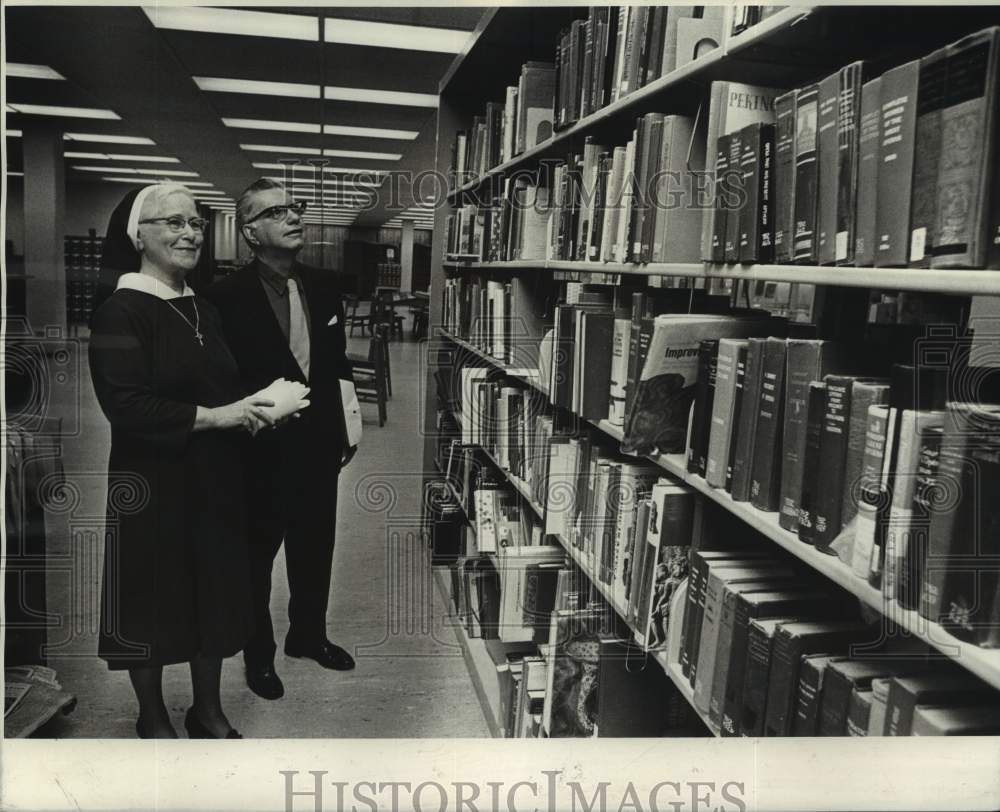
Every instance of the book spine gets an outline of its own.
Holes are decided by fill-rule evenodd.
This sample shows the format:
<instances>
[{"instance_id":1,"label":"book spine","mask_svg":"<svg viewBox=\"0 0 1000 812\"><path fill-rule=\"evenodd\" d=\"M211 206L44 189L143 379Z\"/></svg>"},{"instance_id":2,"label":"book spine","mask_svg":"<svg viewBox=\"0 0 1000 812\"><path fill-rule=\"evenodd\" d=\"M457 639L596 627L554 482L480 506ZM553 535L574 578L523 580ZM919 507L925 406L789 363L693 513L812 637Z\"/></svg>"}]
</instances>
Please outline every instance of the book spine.
<instances>
[{"instance_id":1,"label":"book spine","mask_svg":"<svg viewBox=\"0 0 1000 812\"><path fill-rule=\"evenodd\" d=\"M795 148L796 92L792 91L775 98L775 146L773 210L774 234L774 261L778 263L790 263L793 257L794 214Z\"/></svg>"},{"instance_id":2,"label":"book spine","mask_svg":"<svg viewBox=\"0 0 1000 812\"><path fill-rule=\"evenodd\" d=\"M798 737L814 737L817 731L820 701L824 684L827 660L807 660L803 662L800 672L792 724L792 735Z\"/></svg>"},{"instance_id":3,"label":"book spine","mask_svg":"<svg viewBox=\"0 0 1000 812\"><path fill-rule=\"evenodd\" d=\"M707 339L699 342L698 359L698 375L691 432L691 442L688 452L687 468L689 472L704 477L707 469L707 459L717 368L719 341L715 339Z\"/></svg>"},{"instance_id":4,"label":"book spine","mask_svg":"<svg viewBox=\"0 0 1000 812\"><path fill-rule=\"evenodd\" d=\"M794 262L811 263L817 262L816 244L817 190L818 175L817 128L819 86L811 85L798 91L796 102L795 143L794 222L793 247L793 257Z\"/></svg>"},{"instance_id":5,"label":"book spine","mask_svg":"<svg viewBox=\"0 0 1000 812\"><path fill-rule=\"evenodd\" d=\"M636 255L633 259L644 263L652 261L652 250L657 212L654 181L657 177L661 154L663 150L664 120L662 116L658 116L652 120L648 144L648 159L645 170L640 180L642 190L646 199L641 220L641 229L637 234L639 244L633 249Z\"/></svg>"},{"instance_id":6,"label":"book spine","mask_svg":"<svg viewBox=\"0 0 1000 812\"><path fill-rule=\"evenodd\" d=\"M796 698L797 681L801 652L796 639L779 628L774 635L768 681L763 736L790 736L793 704Z\"/></svg>"},{"instance_id":7,"label":"book spine","mask_svg":"<svg viewBox=\"0 0 1000 812\"><path fill-rule=\"evenodd\" d=\"M756 247L756 256L744 261L752 261L767 264L775 262L774 246L775 210L774 205L775 125L763 124L760 131L760 152L758 177L756 231L751 238Z\"/></svg>"},{"instance_id":8,"label":"book spine","mask_svg":"<svg viewBox=\"0 0 1000 812\"><path fill-rule=\"evenodd\" d=\"M858 266L873 266L875 259L878 176L880 161L881 89L883 84L880 77L863 84L861 92L858 151L858 178L854 246L854 264Z\"/></svg>"},{"instance_id":9,"label":"book spine","mask_svg":"<svg viewBox=\"0 0 1000 812\"><path fill-rule=\"evenodd\" d=\"M718 138L716 146L715 169L715 198L713 228L711 238L711 251L710 260L717 263L725 262L725 244L727 229L727 210L730 196L725 192L729 187L729 159L731 143L731 136L723 135Z\"/></svg>"},{"instance_id":10,"label":"book spine","mask_svg":"<svg viewBox=\"0 0 1000 812\"><path fill-rule=\"evenodd\" d=\"M690 680L692 671L692 662L697 655L696 632L700 631L699 625L701 618L699 607L701 593L707 576L708 566L706 561L699 556L693 554L691 562L680 652L680 663L683 675Z\"/></svg>"},{"instance_id":11,"label":"book spine","mask_svg":"<svg viewBox=\"0 0 1000 812\"><path fill-rule=\"evenodd\" d=\"M607 418L612 425L620 427L624 426L625 399L628 370L628 357L631 328L631 321L627 318L615 318L614 323L614 330L612 346L612 358L610 388L610 404Z\"/></svg>"},{"instance_id":12,"label":"book spine","mask_svg":"<svg viewBox=\"0 0 1000 812\"><path fill-rule=\"evenodd\" d=\"M740 257L740 227L743 210L747 202L747 190L744 184L743 162L746 148L743 142L744 136L750 136L751 132L744 130L730 134L728 165L726 178L734 194L727 194L731 189L724 189L727 207L725 223L723 259L728 263L738 262ZM753 152L751 147L751 157Z\"/></svg>"},{"instance_id":13,"label":"book spine","mask_svg":"<svg viewBox=\"0 0 1000 812\"><path fill-rule=\"evenodd\" d=\"M719 723L720 732L722 737L740 736L740 728L744 679L746 667L750 617L747 603L737 594L733 614L733 628L729 652L729 662L724 686L722 705Z\"/></svg>"},{"instance_id":14,"label":"book spine","mask_svg":"<svg viewBox=\"0 0 1000 812\"><path fill-rule=\"evenodd\" d=\"M888 406L874 405L868 408L866 437L859 486L859 499L856 518L855 535L851 566L855 574L867 579L875 540L878 512L882 498L882 474L885 456L889 414Z\"/></svg>"},{"instance_id":15,"label":"book spine","mask_svg":"<svg viewBox=\"0 0 1000 812\"><path fill-rule=\"evenodd\" d=\"M928 551L930 523L941 494L938 477L943 429L931 428L921 434L912 505L912 516L909 529L909 538L898 568L895 596L901 606L908 609L916 609L919 605L920 592Z\"/></svg>"},{"instance_id":16,"label":"book spine","mask_svg":"<svg viewBox=\"0 0 1000 812\"><path fill-rule=\"evenodd\" d=\"M823 419L826 410L827 386L824 382L811 381L807 398L805 441L802 454L801 475L801 483L797 502L798 518L797 529L799 540L808 544L814 544L817 536L817 513L816 508L820 492L824 486L824 470L827 462L822 458Z\"/></svg>"},{"instance_id":17,"label":"book spine","mask_svg":"<svg viewBox=\"0 0 1000 812\"><path fill-rule=\"evenodd\" d=\"M868 423L868 406L886 403L888 393L888 384L874 382L856 381L852 387L849 428L844 473L844 488L841 509L841 524L845 526L854 519L857 513L859 480L861 474Z\"/></svg>"},{"instance_id":18,"label":"book spine","mask_svg":"<svg viewBox=\"0 0 1000 812\"><path fill-rule=\"evenodd\" d=\"M819 82L818 115L818 169L817 214L817 260L819 264L828 265L835 263L835 239L837 226L838 164L838 107L840 88L840 71Z\"/></svg>"},{"instance_id":19,"label":"book spine","mask_svg":"<svg viewBox=\"0 0 1000 812\"><path fill-rule=\"evenodd\" d=\"M820 712L818 735L823 736L844 736L846 732L846 722L849 702L853 683L838 671L835 666L829 670L824 681Z\"/></svg>"},{"instance_id":20,"label":"book spine","mask_svg":"<svg viewBox=\"0 0 1000 812\"><path fill-rule=\"evenodd\" d=\"M737 354L732 415L730 420L729 453L726 463L726 472L724 488L728 491L732 491L733 475L735 465L737 438L737 431L742 419L743 411L747 408L745 400L746 386L746 373L748 349L748 345L740 345Z\"/></svg>"},{"instance_id":21,"label":"book spine","mask_svg":"<svg viewBox=\"0 0 1000 812\"><path fill-rule=\"evenodd\" d=\"M731 494L734 501L749 501L756 432L756 423L761 391L761 373L764 350L764 340L751 338L748 344L742 403L736 427L733 452Z\"/></svg>"},{"instance_id":22,"label":"book spine","mask_svg":"<svg viewBox=\"0 0 1000 812\"><path fill-rule=\"evenodd\" d=\"M904 261L911 267L928 267L935 243L938 168L941 156L941 115L946 100L947 82L947 49L940 49L920 60L918 95L915 130L909 232L906 244L909 248Z\"/></svg>"},{"instance_id":23,"label":"book spine","mask_svg":"<svg viewBox=\"0 0 1000 812\"><path fill-rule=\"evenodd\" d=\"M591 7L589 18L584 24L584 45L580 86L580 99L579 103L580 117L585 117L591 113L591 95L594 72L594 52L596 28L595 7Z\"/></svg>"},{"instance_id":24,"label":"book spine","mask_svg":"<svg viewBox=\"0 0 1000 812\"><path fill-rule=\"evenodd\" d=\"M839 101L837 134L838 140L838 164L837 217L835 240L835 259L838 264L855 264L856 214L858 183L862 64L857 62L845 67L840 73Z\"/></svg>"},{"instance_id":25,"label":"book spine","mask_svg":"<svg viewBox=\"0 0 1000 812\"><path fill-rule=\"evenodd\" d=\"M827 375L826 407L822 422L822 433L820 441L820 480L818 488L814 493L815 527L814 545L821 551L833 554L830 546L841 530L841 518L842 498L845 488L847 446L849 435L852 393L855 379L849 376Z\"/></svg>"},{"instance_id":26,"label":"book spine","mask_svg":"<svg viewBox=\"0 0 1000 812\"><path fill-rule=\"evenodd\" d=\"M786 343L783 339L767 338L761 371L761 392L758 408L750 494L750 502L759 509L767 511L777 511L780 499L779 486L781 470L781 431L784 405L783 399Z\"/></svg>"},{"instance_id":27,"label":"book spine","mask_svg":"<svg viewBox=\"0 0 1000 812\"><path fill-rule=\"evenodd\" d=\"M720 488L725 487L734 414L735 382L737 358L741 344L730 340L721 340L718 348L715 379L715 388L711 412L705 472L706 483Z\"/></svg>"},{"instance_id":28,"label":"book spine","mask_svg":"<svg viewBox=\"0 0 1000 812\"><path fill-rule=\"evenodd\" d=\"M759 737L763 735L768 691L768 685L772 652L772 638L751 622L748 646L746 671L744 682L744 692L740 726L740 735L746 737Z\"/></svg>"}]
</instances>

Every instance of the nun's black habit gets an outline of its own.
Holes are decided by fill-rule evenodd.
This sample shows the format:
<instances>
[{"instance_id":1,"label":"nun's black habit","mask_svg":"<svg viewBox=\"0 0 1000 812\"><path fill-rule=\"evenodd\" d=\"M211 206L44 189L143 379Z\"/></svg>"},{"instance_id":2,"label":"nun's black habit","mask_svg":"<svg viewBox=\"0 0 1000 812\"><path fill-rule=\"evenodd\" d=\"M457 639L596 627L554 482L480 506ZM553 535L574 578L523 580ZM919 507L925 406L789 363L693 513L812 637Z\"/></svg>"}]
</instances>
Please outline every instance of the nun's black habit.
<instances>
[{"instance_id":1,"label":"nun's black habit","mask_svg":"<svg viewBox=\"0 0 1000 812\"><path fill-rule=\"evenodd\" d=\"M111 426L105 554L99 653L112 669L163 665L189 661L197 655L228 657L241 650L252 631L242 454L249 435L233 429L192 432L197 406L218 407L244 397L236 364L223 339L219 316L210 301L191 295L164 299L165 286L149 288L150 276L126 275L93 314L89 353L91 373L99 403ZM138 271L141 260L125 230L138 190L128 193L111 217L103 259L102 277L110 286L121 273ZM197 323L203 340L200 344L192 325Z\"/></svg>"}]
</instances>

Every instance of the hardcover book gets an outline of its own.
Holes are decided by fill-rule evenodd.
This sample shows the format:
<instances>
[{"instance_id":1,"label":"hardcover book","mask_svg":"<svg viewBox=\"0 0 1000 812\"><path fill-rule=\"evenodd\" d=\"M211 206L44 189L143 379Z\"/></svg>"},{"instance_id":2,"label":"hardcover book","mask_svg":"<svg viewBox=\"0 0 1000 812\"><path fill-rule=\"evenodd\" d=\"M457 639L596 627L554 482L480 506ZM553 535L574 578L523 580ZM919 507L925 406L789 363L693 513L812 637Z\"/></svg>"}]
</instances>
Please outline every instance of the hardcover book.
<instances>
[{"instance_id":1,"label":"hardcover book","mask_svg":"<svg viewBox=\"0 0 1000 812\"><path fill-rule=\"evenodd\" d=\"M818 263L825 265L834 264L836 259L835 242L837 227L838 167L838 112L840 88L840 73L836 72L818 83L817 146L818 150L817 221L816 254Z\"/></svg>"},{"instance_id":2,"label":"hardcover book","mask_svg":"<svg viewBox=\"0 0 1000 812\"><path fill-rule=\"evenodd\" d=\"M890 682L886 705L884 736L911 736L915 712L918 705L968 706L981 711L985 701L996 693L969 673L958 671L894 677Z\"/></svg>"},{"instance_id":3,"label":"hardcover book","mask_svg":"<svg viewBox=\"0 0 1000 812\"><path fill-rule=\"evenodd\" d=\"M793 257L793 243L795 223L794 207L795 185L795 153L796 91L791 91L778 97L775 101L776 124L775 137L775 152L774 211L774 235L775 261L779 263L790 263Z\"/></svg>"},{"instance_id":4,"label":"hardcover book","mask_svg":"<svg viewBox=\"0 0 1000 812\"><path fill-rule=\"evenodd\" d=\"M742 401L739 415L736 421L735 435L733 443L731 494L734 501L749 501L752 469L756 435L756 422L761 390L761 376L766 340L758 338L749 338L748 342Z\"/></svg>"},{"instance_id":5,"label":"hardcover book","mask_svg":"<svg viewBox=\"0 0 1000 812\"><path fill-rule=\"evenodd\" d=\"M877 228L878 173L880 168L880 154L881 100L882 78L880 77L865 83L862 87L860 106L858 154L858 173L854 249L854 265L866 267L874 265Z\"/></svg>"},{"instance_id":6,"label":"hardcover book","mask_svg":"<svg viewBox=\"0 0 1000 812\"><path fill-rule=\"evenodd\" d=\"M784 386L786 343L784 339L769 337L765 343L761 369L761 391L757 410L756 435L751 477L750 500L753 505L761 510L772 511L777 510L780 502L781 457L782 453L781 432L784 408Z\"/></svg>"},{"instance_id":7,"label":"hardcover book","mask_svg":"<svg viewBox=\"0 0 1000 812\"><path fill-rule=\"evenodd\" d=\"M818 165L818 125L819 85L814 84L798 90L796 99L795 142L794 223L792 259L796 262L810 264L818 260L818 244L817 207L819 170Z\"/></svg>"},{"instance_id":8,"label":"hardcover book","mask_svg":"<svg viewBox=\"0 0 1000 812\"><path fill-rule=\"evenodd\" d=\"M820 493L824 486L824 471L827 463L822 457L822 447L823 421L826 409L827 397L827 383L819 381L810 381L807 398L805 442L802 453L801 475L797 507L798 516L797 533L800 541L809 544L815 544L817 525L817 509Z\"/></svg>"},{"instance_id":9,"label":"hardcover book","mask_svg":"<svg viewBox=\"0 0 1000 812\"><path fill-rule=\"evenodd\" d=\"M773 200L775 133L775 125L757 123L744 128L740 136L743 148L740 166L743 186L746 197L740 212L739 231L738 261L745 263L770 263L774 261L774 223Z\"/></svg>"},{"instance_id":10,"label":"hardcover book","mask_svg":"<svg viewBox=\"0 0 1000 812\"><path fill-rule=\"evenodd\" d=\"M838 156L837 166L838 174L836 214L836 229L834 241L835 261L839 264L855 264L855 246L858 185L859 147L863 64L855 61L839 70L839 98L837 118Z\"/></svg>"},{"instance_id":11,"label":"hardcover book","mask_svg":"<svg viewBox=\"0 0 1000 812\"><path fill-rule=\"evenodd\" d=\"M733 427L735 418L736 382L737 366L741 350L745 353L748 343L746 339L721 339L718 343L714 393L711 406L708 446L704 474L707 483L714 487L725 488ZM699 408L696 399L695 409Z\"/></svg>"},{"instance_id":12,"label":"hardcover book","mask_svg":"<svg viewBox=\"0 0 1000 812\"><path fill-rule=\"evenodd\" d=\"M687 452L687 471L703 477L706 473L708 451L716 383L719 343L719 339L703 339L698 346L698 359L697 382L693 403L689 446Z\"/></svg>"},{"instance_id":13,"label":"hardcover book","mask_svg":"<svg viewBox=\"0 0 1000 812\"><path fill-rule=\"evenodd\" d=\"M888 400L888 382L875 380L855 380L852 386L850 406L850 415L844 473L844 487L841 511L841 524L846 525L854 519L857 513L859 488L868 424L868 406L883 404Z\"/></svg>"},{"instance_id":14,"label":"hardcover book","mask_svg":"<svg viewBox=\"0 0 1000 812\"><path fill-rule=\"evenodd\" d=\"M826 654L810 654L804 656L801 661L796 699L790 735L797 737L812 737L817 735L825 678L831 664L845 660L843 656Z\"/></svg>"}]
</instances>

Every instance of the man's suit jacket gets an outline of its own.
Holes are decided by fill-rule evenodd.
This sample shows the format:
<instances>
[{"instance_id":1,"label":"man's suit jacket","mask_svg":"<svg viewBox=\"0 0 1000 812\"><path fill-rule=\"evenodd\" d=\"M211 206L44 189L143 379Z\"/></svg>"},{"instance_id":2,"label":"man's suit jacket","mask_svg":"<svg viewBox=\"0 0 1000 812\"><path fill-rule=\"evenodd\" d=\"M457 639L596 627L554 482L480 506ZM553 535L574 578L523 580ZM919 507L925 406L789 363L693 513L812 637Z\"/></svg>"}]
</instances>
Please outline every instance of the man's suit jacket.
<instances>
[{"instance_id":1,"label":"man's suit jacket","mask_svg":"<svg viewBox=\"0 0 1000 812\"><path fill-rule=\"evenodd\" d=\"M310 324L310 380L305 380L271 307L258 272L258 264L255 260L209 288L206 294L220 312L226 339L239 367L248 394L264 388L277 378L302 381L310 386L310 405L301 415L274 430L264 430L253 442L257 461L273 470L299 471L307 477L326 470L338 471L345 445L340 380L352 381L351 363L347 360L343 305L331 273L299 264L294 267L304 289Z\"/></svg>"}]
</instances>

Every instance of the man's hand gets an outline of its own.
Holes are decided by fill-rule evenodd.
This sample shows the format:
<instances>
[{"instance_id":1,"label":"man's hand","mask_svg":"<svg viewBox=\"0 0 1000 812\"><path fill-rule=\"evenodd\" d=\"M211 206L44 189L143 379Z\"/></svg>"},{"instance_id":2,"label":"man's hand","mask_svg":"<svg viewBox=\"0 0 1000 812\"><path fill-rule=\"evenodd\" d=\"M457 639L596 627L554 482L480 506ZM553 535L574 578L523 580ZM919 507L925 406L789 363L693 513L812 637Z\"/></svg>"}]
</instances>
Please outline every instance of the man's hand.
<instances>
[{"instance_id":1,"label":"man's hand","mask_svg":"<svg viewBox=\"0 0 1000 812\"><path fill-rule=\"evenodd\" d=\"M352 446L345 450L342 457L341 468L346 467L351 461L354 457L358 450L358 446Z\"/></svg>"}]
</instances>

